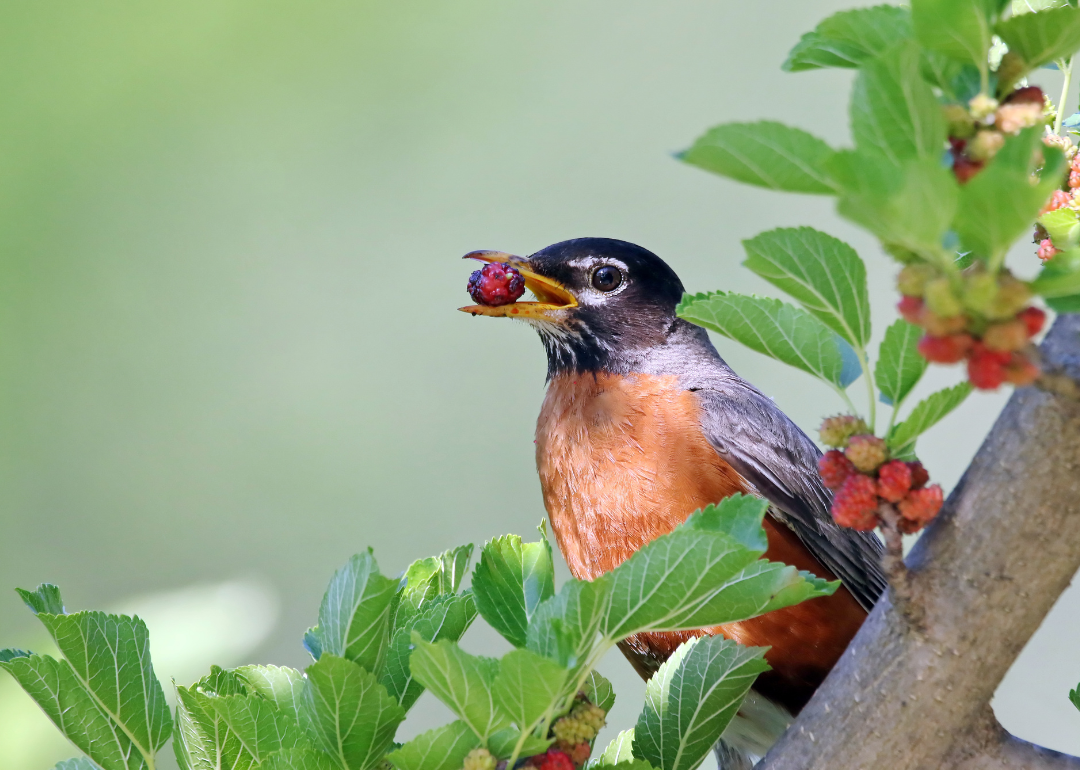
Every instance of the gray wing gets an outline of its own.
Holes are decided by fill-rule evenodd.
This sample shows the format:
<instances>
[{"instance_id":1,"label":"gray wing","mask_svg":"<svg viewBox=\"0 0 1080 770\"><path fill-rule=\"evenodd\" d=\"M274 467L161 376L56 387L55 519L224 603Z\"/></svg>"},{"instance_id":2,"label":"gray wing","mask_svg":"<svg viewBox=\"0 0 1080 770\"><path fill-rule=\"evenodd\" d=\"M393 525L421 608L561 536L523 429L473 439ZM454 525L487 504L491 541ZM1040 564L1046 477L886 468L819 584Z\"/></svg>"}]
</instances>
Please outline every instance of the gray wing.
<instances>
[{"instance_id":1,"label":"gray wing","mask_svg":"<svg viewBox=\"0 0 1080 770\"><path fill-rule=\"evenodd\" d=\"M881 543L873 533L857 531L835 525L829 513L831 494L822 484L816 467L820 452L812 441L765 395L737 376L730 375L691 389L700 400L704 435L716 451L773 506L769 512L790 527L804 544L822 564L840 579L865 610L869 611L885 588L886 582L880 566Z\"/></svg>"}]
</instances>

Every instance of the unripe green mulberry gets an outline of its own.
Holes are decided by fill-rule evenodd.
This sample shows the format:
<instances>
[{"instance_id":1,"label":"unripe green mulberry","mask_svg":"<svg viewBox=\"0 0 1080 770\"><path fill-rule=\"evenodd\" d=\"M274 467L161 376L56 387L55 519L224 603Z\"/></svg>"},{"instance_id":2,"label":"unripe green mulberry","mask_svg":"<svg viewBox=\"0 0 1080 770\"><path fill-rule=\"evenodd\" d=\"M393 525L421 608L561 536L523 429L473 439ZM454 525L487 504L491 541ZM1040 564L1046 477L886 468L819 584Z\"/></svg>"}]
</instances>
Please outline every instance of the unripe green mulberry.
<instances>
[{"instance_id":1,"label":"unripe green mulberry","mask_svg":"<svg viewBox=\"0 0 1080 770\"><path fill-rule=\"evenodd\" d=\"M950 104L943 107L944 116L948 124L948 135L955 138L964 139L968 138L973 135L975 128L974 121L968 110L963 106L959 104Z\"/></svg>"},{"instance_id":2,"label":"unripe green mulberry","mask_svg":"<svg viewBox=\"0 0 1080 770\"><path fill-rule=\"evenodd\" d=\"M872 473L888 459L888 449L884 440L869 434L852 436L844 453L847 457L858 470L864 473Z\"/></svg>"},{"instance_id":3,"label":"unripe green mulberry","mask_svg":"<svg viewBox=\"0 0 1080 770\"><path fill-rule=\"evenodd\" d=\"M495 770L496 764L496 759L487 749L482 747L471 750L464 760L463 770Z\"/></svg>"},{"instance_id":4,"label":"unripe green mulberry","mask_svg":"<svg viewBox=\"0 0 1080 770\"><path fill-rule=\"evenodd\" d=\"M1027 284L1004 272L998 277L998 289L992 301L984 313L987 317L993 320L1001 320L1010 319L1027 306L1032 296Z\"/></svg>"},{"instance_id":5,"label":"unripe green mulberry","mask_svg":"<svg viewBox=\"0 0 1080 770\"><path fill-rule=\"evenodd\" d=\"M929 282L925 285L924 297L928 308L936 315L943 318L949 318L960 315L964 309L953 292L949 278L940 278Z\"/></svg>"},{"instance_id":6,"label":"unripe green mulberry","mask_svg":"<svg viewBox=\"0 0 1080 770\"><path fill-rule=\"evenodd\" d=\"M559 746L569 748L584 743L591 743L605 723L606 712L597 706L586 702L580 702L572 708L569 714L556 721L552 729Z\"/></svg>"},{"instance_id":7,"label":"unripe green mulberry","mask_svg":"<svg viewBox=\"0 0 1080 770\"><path fill-rule=\"evenodd\" d=\"M987 272L977 272L965 276L962 294L962 302L965 307L977 313L984 313L991 304L998 293L998 283L995 276Z\"/></svg>"},{"instance_id":8,"label":"unripe green mulberry","mask_svg":"<svg viewBox=\"0 0 1080 770\"><path fill-rule=\"evenodd\" d=\"M869 427L862 418L851 415L838 415L824 420L819 430L820 438L825 445L837 448L842 448L846 446L851 436L869 432Z\"/></svg>"},{"instance_id":9,"label":"unripe green mulberry","mask_svg":"<svg viewBox=\"0 0 1080 770\"><path fill-rule=\"evenodd\" d=\"M922 297L927 283L937 277L937 272L932 266L925 264L910 264L903 268L898 275L897 286L901 294L908 296Z\"/></svg>"}]
</instances>

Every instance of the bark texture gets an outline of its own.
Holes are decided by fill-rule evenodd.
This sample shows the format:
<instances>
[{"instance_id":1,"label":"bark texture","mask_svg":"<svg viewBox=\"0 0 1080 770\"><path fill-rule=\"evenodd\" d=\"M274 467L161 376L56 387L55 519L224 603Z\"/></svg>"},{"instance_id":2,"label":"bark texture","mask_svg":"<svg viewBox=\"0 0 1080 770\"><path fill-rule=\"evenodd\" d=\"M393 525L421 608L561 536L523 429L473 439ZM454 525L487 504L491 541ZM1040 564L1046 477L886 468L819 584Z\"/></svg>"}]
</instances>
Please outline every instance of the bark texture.
<instances>
[{"instance_id":1,"label":"bark texture","mask_svg":"<svg viewBox=\"0 0 1080 770\"><path fill-rule=\"evenodd\" d=\"M913 600L923 608L918 626L894 608L888 595L882 598L836 667L791 728L758 767L762 770L907 770L1027 768L1079 768L1080 760L1033 746L1008 735L993 718L989 701L1008 669L1080 567L1080 400L1062 384L1080 382L1080 315L1059 317L1041 348L1048 387L1021 388L1012 397L939 516L907 557ZM1062 681L1062 699L1071 685Z\"/></svg>"}]
</instances>

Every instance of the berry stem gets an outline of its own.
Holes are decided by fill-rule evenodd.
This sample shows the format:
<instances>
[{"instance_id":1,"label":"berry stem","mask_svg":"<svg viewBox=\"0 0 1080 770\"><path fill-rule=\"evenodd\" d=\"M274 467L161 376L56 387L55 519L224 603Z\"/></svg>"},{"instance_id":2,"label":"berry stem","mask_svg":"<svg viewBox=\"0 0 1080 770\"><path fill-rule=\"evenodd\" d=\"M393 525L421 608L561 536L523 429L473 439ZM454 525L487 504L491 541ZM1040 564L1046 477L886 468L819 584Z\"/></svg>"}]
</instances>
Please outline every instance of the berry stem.
<instances>
[{"instance_id":1,"label":"berry stem","mask_svg":"<svg viewBox=\"0 0 1080 770\"><path fill-rule=\"evenodd\" d=\"M845 403L851 414L857 414L858 411L847 392L843 389L837 386L833 386L835 390Z\"/></svg>"},{"instance_id":2,"label":"berry stem","mask_svg":"<svg viewBox=\"0 0 1080 770\"><path fill-rule=\"evenodd\" d=\"M1065 105L1071 85L1071 81L1073 57L1055 62L1059 69L1063 74L1063 85L1061 95L1057 107L1057 113L1054 124L1053 130L1055 134L1060 134L1064 117Z\"/></svg>"},{"instance_id":3,"label":"berry stem","mask_svg":"<svg viewBox=\"0 0 1080 770\"><path fill-rule=\"evenodd\" d=\"M903 537L899 528L900 514L895 505L882 501L878 510L885 543L885 551L882 557L882 567L889 581L892 603L910 623L916 627L921 626L923 614L921 606L917 604L911 578L903 558Z\"/></svg>"}]
</instances>

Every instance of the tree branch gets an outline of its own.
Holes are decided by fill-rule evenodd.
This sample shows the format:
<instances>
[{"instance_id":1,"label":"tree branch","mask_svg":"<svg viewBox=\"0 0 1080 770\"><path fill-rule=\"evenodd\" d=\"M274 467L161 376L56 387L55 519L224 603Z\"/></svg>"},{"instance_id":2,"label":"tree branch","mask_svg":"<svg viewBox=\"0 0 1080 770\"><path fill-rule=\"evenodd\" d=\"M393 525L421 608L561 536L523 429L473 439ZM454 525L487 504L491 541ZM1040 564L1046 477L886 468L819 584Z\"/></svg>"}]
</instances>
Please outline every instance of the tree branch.
<instances>
[{"instance_id":1,"label":"tree branch","mask_svg":"<svg viewBox=\"0 0 1080 770\"><path fill-rule=\"evenodd\" d=\"M1063 388L1028 387L1015 392L938 518L912 550L907 560L913 595L922 606L921 625L910 624L884 596L822 687L759 767L763 770L823 770L953 768L984 770L1003 768L1080 768L1080 761L1012 738L995 721L988 704L999 682L1080 566L1080 403ZM1040 352L1056 383L1080 381L1080 315L1059 316ZM1061 698L1066 699L1070 683L1062 682Z\"/></svg>"}]
</instances>

